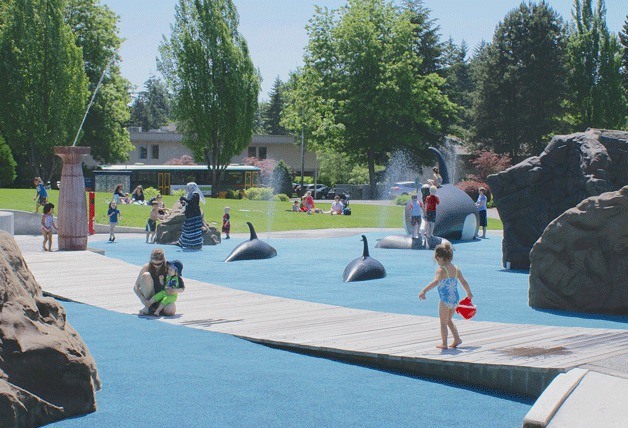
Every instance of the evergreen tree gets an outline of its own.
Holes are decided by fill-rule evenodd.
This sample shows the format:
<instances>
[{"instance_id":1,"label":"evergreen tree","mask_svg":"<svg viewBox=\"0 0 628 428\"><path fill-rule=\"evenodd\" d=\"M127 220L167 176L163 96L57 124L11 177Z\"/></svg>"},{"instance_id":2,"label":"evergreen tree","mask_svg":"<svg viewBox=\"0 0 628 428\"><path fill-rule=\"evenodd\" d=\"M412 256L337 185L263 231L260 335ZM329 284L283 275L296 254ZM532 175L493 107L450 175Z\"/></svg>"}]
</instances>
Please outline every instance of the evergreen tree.
<instances>
[{"instance_id":1,"label":"evergreen tree","mask_svg":"<svg viewBox=\"0 0 628 428\"><path fill-rule=\"evenodd\" d=\"M267 134L272 135L286 135L287 131L281 126L280 122L285 103L283 93L284 84L277 75L270 93L270 99L264 111L264 127Z\"/></svg>"},{"instance_id":2,"label":"evergreen tree","mask_svg":"<svg viewBox=\"0 0 628 428\"><path fill-rule=\"evenodd\" d=\"M410 14L410 19L414 27L414 49L421 62L418 70L419 74L424 75L439 71L442 67L441 58L443 51L443 47L441 42L439 33L440 27L436 24L436 20L430 18L430 10L424 4L424 0L402 0L401 5L401 10Z\"/></svg>"},{"instance_id":3,"label":"evergreen tree","mask_svg":"<svg viewBox=\"0 0 628 428\"><path fill-rule=\"evenodd\" d=\"M195 158L204 160L212 172L212 183L217 195L222 175L232 157L240 153L251 141L260 83L259 75L251 60L246 41L238 31L238 15L232 0L180 0L175 10L175 22L172 26L170 39L163 42L160 48L160 58L158 65L173 96L173 112L177 125L183 136L183 143L193 151Z\"/></svg>"},{"instance_id":4,"label":"evergreen tree","mask_svg":"<svg viewBox=\"0 0 628 428\"><path fill-rule=\"evenodd\" d=\"M445 79L444 89L449 99L460 107L458 112L456 125L452 127L452 133L467 140L471 124L472 95L474 88L471 76L471 67L467 57L468 49L465 41L459 46L454 43L452 38L450 38L444 43L441 63L442 67L440 73Z\"/></svg>"},{"instance_id":5,"label":"evergreen tree","mask_svg":"<svg viewBox=\"0 0 628 428\"><path fill-rule=\"evenodd\" d=\"M265 122L265 112L268 107L269 102L265 101L261 101L258 103L258 107L255 113L253 131L254 134L259 135L266 135Z\"/></svg>"},{"instance_id":6,"label":"evergreen tree","mask_svg":"<svg viewBox=\"0 0 628 428\"><path fill-rule=\"evenodd\" d=\"M594 11L591 0L574 0L573 18L575 25L571 28L568 44L570 74L569 83L570 89L569 108L572 125L578 130L583 130L589 127L620 129L626 127L626 116L628 112L626 95L622 88L621 69L621 50L618 37L607 30L605 4L603 0L598 0Z\"/></svg>"},{"instance_id":7,"label":"evergreen tree","mask_svg":"<svg viewBox=\"0 0 628 428\"><path fill-rule=\"evenodd\" d=\"M152 74L144 84L144 90L139 93L131 105L131 117L130 124L141 127L143 131L148 131L152 129L159 129L160 127L168 124L170 119L170 101L168 93L164 83Z\"/></svg>"},{"instance_id":8,"label":"evergreen tree","mask_svg":"<svg viewBox=\"0 0 628 428\"><path fill-rule=\"evenodd\" d=\"M548 136L560 129L560 121L563 115L563 101L566 95L565 36L562 20L557 13L545 3L536 4L523 4L509 13L497 27L491 44L481 47L477 55L474 67L476 90L473 117L476 145L490 149L498 153L507 153L515 159L539 153L545 147Z\"/></svg>"},{"instance_id":9,"label":"evergreen tree","mask_svg":"<svg viewBox=\"0 0 628 428\"><path fill-rule=\"evenodd\" d=\"M624 86L624 94L627 100L628 98L628 15L624 22L622 32L619 33L620 43L622 47L622 65L621 70L623 86Z\"/></svg>"},{"instance_id":10,"label":"evergreen tree","mask_svg":"<svg viewBox=\"0 0 628 428\"><path fill-rule=\"evenodd\" d=\"M292 197L292 175L288 166L283 160L280 160L273 169L271 183L274 190L276 194L285 194Z\"/></svg>"}]
</instances>

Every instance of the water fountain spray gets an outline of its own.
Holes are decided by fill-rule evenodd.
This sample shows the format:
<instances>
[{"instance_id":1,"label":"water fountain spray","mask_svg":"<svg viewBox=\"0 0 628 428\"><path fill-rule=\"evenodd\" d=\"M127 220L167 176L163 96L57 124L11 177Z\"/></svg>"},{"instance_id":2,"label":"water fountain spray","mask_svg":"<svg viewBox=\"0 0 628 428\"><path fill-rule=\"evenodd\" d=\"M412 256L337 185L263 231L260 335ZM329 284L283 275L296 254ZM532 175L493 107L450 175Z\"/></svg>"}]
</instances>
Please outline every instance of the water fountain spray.
<instances>
[{"instance_id":1,"label":"water fountain spray","mask_svg":"<svg viewBox=\"0 0 628 428\"><path fill-rule=\"evenodd\" d=\"M102 84L105 75L109 69L115 58L115 53L103 71L103 72L92 95L92 96L85 112L83 118L79 127L73 143L71 147L75 147L78 141L79 136L87 116L89 111L98 92Z\"/></svg>"}]
</instances>

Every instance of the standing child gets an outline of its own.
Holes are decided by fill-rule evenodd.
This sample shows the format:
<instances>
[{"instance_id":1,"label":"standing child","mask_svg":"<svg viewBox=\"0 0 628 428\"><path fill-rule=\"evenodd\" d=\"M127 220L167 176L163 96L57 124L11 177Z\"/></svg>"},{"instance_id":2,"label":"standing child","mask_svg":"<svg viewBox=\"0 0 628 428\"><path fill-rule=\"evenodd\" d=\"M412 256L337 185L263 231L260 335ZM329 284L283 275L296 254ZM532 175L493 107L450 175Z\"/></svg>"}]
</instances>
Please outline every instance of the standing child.
<instances>
[{"instance_id":1,"label":"standing child","mask_svg":"<svg viewBox=\"0 0 628 428\"><path fill-rule=\"evenodd\" d=\"M470 300L473 297L469 285L458 268L451 263L453 258L453 247L448 243L437 245L435 252L435 260L439 266L433 281L428 284L418 295L419 299L426 300L426 292L437 286L440 300L439 305L439 314L442 343L436 347L443 350L448 348L447 342L448 328L451 330L454 340L450 346L452 348L459 346L462 342L457 329L454 324L452 318L458 304L459 298L457 287L457 283L459 279Z\"/></svg>"},{"instance_id":2,"label":"standing child","mask_svg":"<svg viewBox=\"0 0 628 428\"><path fill-rule=\"evenodd\" d=\"M41 229L44 240L43 241L43 250L47 251L51 252L52 242L53 229L58 230L56 225L54 221L54 205L51 203L46 203L43 208L43 213L41 221ZM46 242L48 242L48 249L46 250Z\"/></svg>"},{"instance_id":3,"label":"standing child","mask_svg":"<svg viewBox=\"0 0 628 428\"><path fill-rule=\"evenodd\" d=\"M429 194L426 198L425 204L426 212L426 219L427 223L426 228L426 248L429 248L433 235L435 226L436 214L436 210L437 206L440 202L439 198L436 196L437 190L436 186L431 185L429 189Z\"/></svg>"},{"instance_id":4,"label":"standing child","mask_svg":"<svg viewBox=\"0 0 628 428\"><path fill-rule=\"evenodd\" d=\"M115 242L115 228L117 224L119 219L121 219L121 214L117 207L116 202L112 200L109 204L109 208L107 213L108 219L109 217L110 233L109 242Z\"/></svg>"},{"instance_id":5,"label":"standing child","mask_svg":"<svg viewBox=\"0 0 628 428\"><path fill-rule=\"evenodd\" d=\"M163 309L170 304L175 303L178 297L178 293L184 291L184 286L183 279L180 277L183 265L180 261L177 260L167 263L167 274L164 283L164 289L153 296L148 302L145 309L148 314L148 312L150 307L155 303L160 303L154 313L155 316L159 316Z\"/></svg>"},{"instance_id":6,"label":"standing child","mask_svg":"<svg viewBox=\"0 0 628 428\"><path fill-rule=\"evenodd\" d=\"M146 232L146 243L154 244L155 240L157 221L162 219L160 212L159 204L156 199L151 202L151 210L149 214L145 228Z\"/></svg>"},{"instance_id":7,"label":"standing child","mask_svg":"<svg viewBox=\"0 0 628 428\"><path fill-rule=\"evenodd\" d=\"M48 196L46 188L41 178L36 176L33 181L33 182L37 189L37 192L33 200L37 200L36 203L36 209L35 213L38 213L39 207L44 206L47 202L47 198Z\"/></svg>"},{"instance_id":8,"label":"standing child","mask_svg":"<svg viewBox=\"0 0 628 428\"><path fill-rule=\"evenodd\" d=\"M422 208L417 198L417 194L413 194L410 201L408 201L407 208L411 213L411 235L414 240L420 237L419 231L420 229L422 213Z\"/></svg>"},{"instance_id":9,"label":"standing child","mask_svg":"<svg viewBox=\"0 0 628 428\"><path fill-rule=\"evenodd\" d=\"M485 194L485 190L482 186L478 190L479 194L475 205L478 207L479 221L481 228L482 226L483 233L482 238L486 238L487 216L487 198Z\"/></svg>"},{"instance_id":10,"label":"standing child","mask_svg":"<svg viewBox=\"0 0 628 428\"><path fill-rule=\"evenodd\" d=\"M230 208L231 207L227 206L224 209L224 214L222 220L222 232L226 234L225 239L230 239L230 216L229 211L230 213Z\"/></svg>"}]
</instances>

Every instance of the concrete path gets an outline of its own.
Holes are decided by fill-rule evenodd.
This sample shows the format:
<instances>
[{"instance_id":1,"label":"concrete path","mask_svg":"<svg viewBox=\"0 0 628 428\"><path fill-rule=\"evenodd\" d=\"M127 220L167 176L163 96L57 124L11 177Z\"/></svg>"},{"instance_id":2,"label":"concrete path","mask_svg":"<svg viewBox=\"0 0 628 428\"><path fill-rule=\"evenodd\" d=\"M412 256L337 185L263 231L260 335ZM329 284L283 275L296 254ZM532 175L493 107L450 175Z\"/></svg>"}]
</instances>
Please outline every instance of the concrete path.
<instances>
[{"instance_id":1,"label":"concrete path","mask_svg":"<svg viewBox=\"0 0 628 428\"><path fill-rule=\"evenodd\" d=\"M177 303L179 315L159 321L210 331L230 334L263 344L417 375L435 377L535 398L543 392L557 375L579 367L606 366L608 361L622 361L628 358L628 330L574 328L507 324L469 321L457 323L466 343L456 349L441 351L434 346L439 335L439 324L436 318L360 310L257 294L186 279L186 291ZM141 306L130 289L140 267L88 251L43 253L39 248L41 238L18 236L17 240L29 267L44 290L53 295L126 314L136 314ZM621 368L615 373L582 377L574 388L559 389L560 393L549 394L540 408L536 406L530 421L543 421L545 425L533 422L527 426L544 426L560 417L561 426L572 426L582 420L581 413L588 410L583 404L591 394L607 397L602 390L609 382L605 377L611 377L615 398L628 396L628 377ZM624 414L609 405L603 419L605 427ZM356 231L334 231L335 236Z\"/></svg>"}]
</instances>

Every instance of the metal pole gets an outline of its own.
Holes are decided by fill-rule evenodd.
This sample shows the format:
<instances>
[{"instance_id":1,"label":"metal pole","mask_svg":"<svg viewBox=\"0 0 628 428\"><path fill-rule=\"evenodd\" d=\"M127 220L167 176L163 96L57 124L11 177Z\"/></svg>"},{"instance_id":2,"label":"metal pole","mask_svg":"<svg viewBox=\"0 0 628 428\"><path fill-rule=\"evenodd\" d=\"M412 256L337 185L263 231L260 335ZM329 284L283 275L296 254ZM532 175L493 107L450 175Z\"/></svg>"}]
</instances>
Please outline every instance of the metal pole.
<instances>
[{"instance_id":1,"label":"metal pole","mask_svg":"<svg viewBox=\"0 0 628 428\"><path fill-rule=\"evenodd\" d=\"M301 139L301 173L300 192L300 196L303 196L304 192L303 193L304 185L304 129L302 124Z\"/></svg>"}]
</instances>

